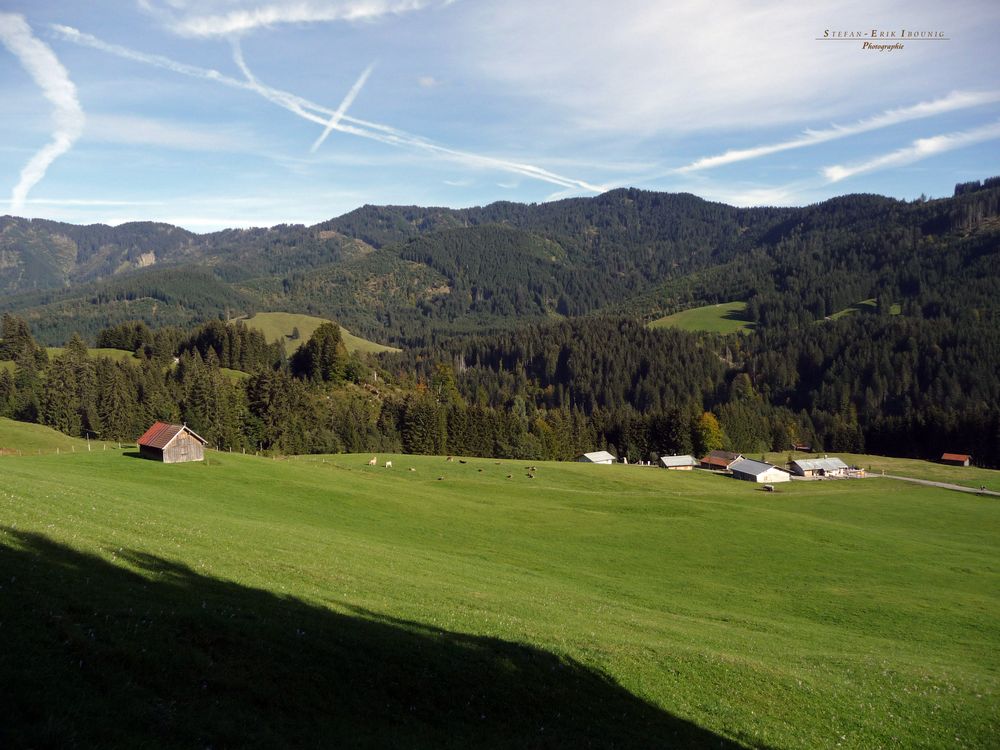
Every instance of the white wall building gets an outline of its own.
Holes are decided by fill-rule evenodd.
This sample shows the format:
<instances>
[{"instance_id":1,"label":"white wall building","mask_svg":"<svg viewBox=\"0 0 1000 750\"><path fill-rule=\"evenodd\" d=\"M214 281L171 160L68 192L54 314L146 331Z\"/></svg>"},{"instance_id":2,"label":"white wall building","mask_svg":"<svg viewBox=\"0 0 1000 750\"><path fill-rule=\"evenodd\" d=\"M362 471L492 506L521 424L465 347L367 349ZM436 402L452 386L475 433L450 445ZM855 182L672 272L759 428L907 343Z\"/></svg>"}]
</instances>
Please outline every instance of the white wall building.
<instances>
[{"instance_id":1,"label":"white wall building","mask_svg":"<svg viewBox=\"0 0 1000 750\"><path fill-rule=\"evenodd\" d=\"M790 474L782 469L769 463L743 458L733 463L730 467L734 478L761 483L773 483L790 481Z\"/></svg>"},{"instance_id":2,"label":"white wall building","mask_svg":"<svg viewBox=\"0 0 1000 750\"><path fill-rule=\"evenodd\" d=\"M599 451L582 454L575 459L578 462L601 464L612 464L616 462L616 457L606 451Z\"/></svg>"}]
</instances>

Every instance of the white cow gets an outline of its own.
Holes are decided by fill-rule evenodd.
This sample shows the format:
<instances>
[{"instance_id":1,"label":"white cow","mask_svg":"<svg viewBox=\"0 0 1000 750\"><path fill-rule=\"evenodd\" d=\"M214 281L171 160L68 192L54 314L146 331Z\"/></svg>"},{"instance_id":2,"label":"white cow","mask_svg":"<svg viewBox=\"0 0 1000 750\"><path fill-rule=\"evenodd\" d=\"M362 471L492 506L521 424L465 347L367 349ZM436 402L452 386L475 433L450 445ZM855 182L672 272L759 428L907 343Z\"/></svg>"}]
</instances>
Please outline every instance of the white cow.
<instances>
[{"instance_id":1,"label":"white cow","mask_svg":"<svg viewBox=\"0 0 1000 750\"><path fill-rule=\"evenodd\" d=\"M384 467L388 469L388 468L392 468L392 461L390 460L388 461L386 461Z\"/></svg>"},{"instance_id":2,"label":"white cow","mask_svg":"<svg viewBox=\"0 0 1000 750\"><path fill-rule=\"evenodd\" d=\"M377 458L378 457L374 456L369 460L368 465L371 466L376 466L377 464Z\"/></svg>"}]
</instances>

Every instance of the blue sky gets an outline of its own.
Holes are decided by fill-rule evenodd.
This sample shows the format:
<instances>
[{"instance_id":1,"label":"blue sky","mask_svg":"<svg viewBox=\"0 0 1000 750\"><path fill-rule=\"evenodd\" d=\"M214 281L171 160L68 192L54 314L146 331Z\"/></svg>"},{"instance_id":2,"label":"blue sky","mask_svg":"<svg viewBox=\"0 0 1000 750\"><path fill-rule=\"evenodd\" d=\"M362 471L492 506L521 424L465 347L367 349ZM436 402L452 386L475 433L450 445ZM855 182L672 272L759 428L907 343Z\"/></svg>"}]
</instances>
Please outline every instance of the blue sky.
<instances>
[{"instance_id":1,"label":"blue sky","mask_svg":"<svg viewBox=\"0 0 1000 750\"><path fill-rule=\"evenodd\" d=\"M647 1L411 0L99 0L58 2L5 0L0 15L0 90L4 107L0 170L0 212L86 223L158 219L203 232L225 227L318 222L367 203L467 206L502 200L537 202L625 186L687 192L738 205L803 205L844 193L873 192L904 198L949 195L955 183L1000 174L1000 3L989 1L929 2ZM945 39L877 40L903 49L864 49L862 39L816 40L825 34L876 30L944 33Z\"/></svg>"}]
</instances>

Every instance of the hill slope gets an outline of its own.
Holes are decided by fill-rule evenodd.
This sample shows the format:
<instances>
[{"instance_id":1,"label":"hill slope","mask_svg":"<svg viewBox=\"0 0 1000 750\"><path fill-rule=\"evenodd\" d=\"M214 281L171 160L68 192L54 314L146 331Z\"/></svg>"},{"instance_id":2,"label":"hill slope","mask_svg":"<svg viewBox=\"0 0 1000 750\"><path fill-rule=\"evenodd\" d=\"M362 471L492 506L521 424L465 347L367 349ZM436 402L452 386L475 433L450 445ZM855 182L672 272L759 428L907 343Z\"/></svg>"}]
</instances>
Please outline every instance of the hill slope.
<instances>
[{"instance_id":1,"label":"hill slope","mask_svg":"<svg viewBox=\"0 0 1000 750\"><path fill-rule=\"evenodd\" d=\"M112 452L3 460L1 556L15 583L4 586L4 642L0 676L20 689L0 692L6 736L14 745L51 744L152 745L336 744L427 747L712 746L939 746L955 742L986 748L996 736L999 641L995 502L883 480L792 484L771 495L725 477L618 466L540 463L532 480L518 463L473 459L462 465L434 457L391 456L395 469L368 468L366 456L313 457L284 462L210 452L208 464L168 466Z\"/></svg>"},{"instance_id":2,"label":"hill slope","mask_svg":"<svg viewBox=\"0 0 1000 750\"><path fill-rule=\"evenodd\" d=\"M30 318L45 343L60 344L71 321L90 330L94 304L117 321L139 316L149 324L188 324L194 320L279 309L333 319L362 336L414 346L428 343L443 332L467 332L566 315L623 310L650 319L698 305L732 301L747 301L747 320L766 327L793 327L830 316L861 300L878 299L910 316L955 317L972 308L985 321L998 317L996 266L1000 228L1000 189L995 180L944 199L909 203L871 195L846 195L810 207L739 209L688 195L621 189L595 197L532 205L501 203L466 210L370 205L313 227L289 226L194 235L162 224L131 224L120 227L84 227L6 217L0 221L0 310L16 310Z\"/></svg>"},{"instance_id":3,"label":"hill slope","mask_svg":"<svg viewBox=\"0 0 1000 750\"><path fill-rule=\"evenodd\" d=\"M312 316L292 313L276 312L257 313L243 321L246 325L261 331L268 342L281 341L285 348L286 354L291 355L303 342L307 341L317 327L328 320ZM349 352L375 353L395 351L399 350L354 335L341 326L340 328L343 341ZM297 339L292 339L292 334L296 328L300 334Z\"/></svg>"}]
</instances>

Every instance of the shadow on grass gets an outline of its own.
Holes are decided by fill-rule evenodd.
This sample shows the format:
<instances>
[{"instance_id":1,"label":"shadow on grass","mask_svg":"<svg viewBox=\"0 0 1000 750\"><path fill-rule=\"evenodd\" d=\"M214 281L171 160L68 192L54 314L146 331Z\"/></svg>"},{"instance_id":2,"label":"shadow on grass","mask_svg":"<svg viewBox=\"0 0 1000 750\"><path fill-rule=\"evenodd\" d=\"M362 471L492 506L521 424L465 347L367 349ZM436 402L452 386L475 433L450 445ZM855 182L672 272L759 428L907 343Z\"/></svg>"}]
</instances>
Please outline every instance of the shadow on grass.
<instances>
[{"instance_id":1,"label":"shadow on grass","mask_svg":"<svg viewBox=\"0 0 1000 750\"><path fill-rule=\"evenodd\" d=\"M722 317L722 319L727 320L738 321L746 324L750 327L754 327L754 322L747 317L745 310L728 310Z\"/></svg>"},{"instance_id":2,"label":"shadow on grass","mask_svg":"<svg viewBox=\"0 0 1000 750\"><path fill-rule=\"evenodd\" d=\"M0 747L216 747L453 747L460 748L604 747L633 748L690 747L734 748L738 745L667 713L630 694L608 678L576 662L539 649L495 639L459 634L358 610L343 615L301 601L201 575L183 565L138 552L117 553L140 574L29 533L0 528Z\"/></svg>"}]
</instances>

